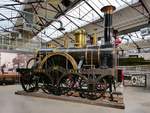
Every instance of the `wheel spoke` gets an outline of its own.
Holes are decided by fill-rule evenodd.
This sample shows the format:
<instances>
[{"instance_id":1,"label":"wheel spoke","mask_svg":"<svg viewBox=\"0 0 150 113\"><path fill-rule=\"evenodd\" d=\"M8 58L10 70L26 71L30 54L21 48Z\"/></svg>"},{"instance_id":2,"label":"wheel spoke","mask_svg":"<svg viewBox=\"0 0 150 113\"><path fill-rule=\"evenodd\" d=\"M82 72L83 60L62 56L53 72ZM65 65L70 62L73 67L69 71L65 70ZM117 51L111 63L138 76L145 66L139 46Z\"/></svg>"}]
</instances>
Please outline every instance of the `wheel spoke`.
<instances>
[{"instance_id":1,"label":"wheel spoke","mask_svg":"<svg viewBox=\"0 0 150 113\"><path fill-rule=\"evenodd\" d=\"M21 83L22 87L25 91L30 92L36 91L37 87L38 89L38 85L36 81L36 80L33 79L33 76L35 76L30 74L28 75L29 74L26 75L21 77Z\"/></svg>"}]
</instances>

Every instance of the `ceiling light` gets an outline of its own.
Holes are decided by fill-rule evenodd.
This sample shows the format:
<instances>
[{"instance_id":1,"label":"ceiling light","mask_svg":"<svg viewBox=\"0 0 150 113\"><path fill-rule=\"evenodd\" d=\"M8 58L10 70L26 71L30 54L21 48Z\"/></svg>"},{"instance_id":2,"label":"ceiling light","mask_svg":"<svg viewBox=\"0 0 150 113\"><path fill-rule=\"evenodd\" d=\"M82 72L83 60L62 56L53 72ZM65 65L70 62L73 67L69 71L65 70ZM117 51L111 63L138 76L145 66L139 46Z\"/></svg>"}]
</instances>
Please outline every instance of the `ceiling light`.
<instances>
[{"instance_id":1,"label":"ceiling light","mask_svg":"<svg viewBox=\"0 0 150 113\"><path fill-rule=\"evenodd\" d=\"M69 7L70 6L72 2L69 0L63 0L61 1L62 5L64 5L65 7Z\"/></svg>"}]
</instances>

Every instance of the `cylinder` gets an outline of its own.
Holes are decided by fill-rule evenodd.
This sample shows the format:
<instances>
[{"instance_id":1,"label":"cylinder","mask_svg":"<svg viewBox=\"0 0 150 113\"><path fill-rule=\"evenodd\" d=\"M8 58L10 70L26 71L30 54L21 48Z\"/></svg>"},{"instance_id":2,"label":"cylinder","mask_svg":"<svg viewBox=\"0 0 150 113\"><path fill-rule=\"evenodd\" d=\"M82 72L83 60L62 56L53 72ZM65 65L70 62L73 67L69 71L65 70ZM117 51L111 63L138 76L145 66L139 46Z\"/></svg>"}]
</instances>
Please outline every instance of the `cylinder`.
<instances>
[{"instance_id":1,"label":"cylinder","mask_svg":"<svg viewBox=\"0 0 150 113\"><path fill-rule=\"evenodd\" d=\"M112 15L113 11L117 8L113 7L115 6L109 5L104 7L100 10L103 12L104 12L104 41L105 45L111 45L111 38L113 34L112 33Z\"/></svg>"},{"instance_id":2,"label":"cylinder","mask_svg":"<svg viewBox=\"0 0 150 113\"><path fill-rule=\"evenodd\" d=\"M75 35L75 47L79 48L83 48L86 47L86 31L83 29L79 29L81 30L77 30L74 35Z\"/></svg>"}]
</instances>

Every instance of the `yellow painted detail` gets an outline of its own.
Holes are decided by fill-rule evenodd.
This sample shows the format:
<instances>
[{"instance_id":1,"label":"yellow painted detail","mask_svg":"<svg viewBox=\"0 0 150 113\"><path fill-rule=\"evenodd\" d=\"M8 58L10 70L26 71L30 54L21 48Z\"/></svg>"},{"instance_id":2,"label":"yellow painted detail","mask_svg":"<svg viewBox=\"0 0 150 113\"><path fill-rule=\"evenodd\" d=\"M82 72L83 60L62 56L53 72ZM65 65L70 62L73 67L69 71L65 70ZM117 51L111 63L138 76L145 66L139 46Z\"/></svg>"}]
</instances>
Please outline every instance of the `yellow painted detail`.
<instances>
[{"instance_id":1,"label":"yellow painted detail","mask_svg":"<svg viewBox=\"0 0 150 113\"><path fill-rule=\"evenodd\" d=\"M54 53L50 53L44 57L44 58L41 62L39 66L39 67L41 70L44 64L47 60L49 58L53 56L58 55L65 57L69 62L70 60L70 62L72 65L74 70L77 70L77 64L75 60L72 56L67 53L64 53L56 52Z\"/></svg>"},{"instance_id":2,"label":"yellow painted detail","mask_svg":"<svg viewBox=\"0 0 150 113\"><path fill-rule=\"evenodd\" d=\"M74 33L75 39L75 47L80 48L86 47L86 31L84 29L80 29L78 30Z\"/></svg>"},{"instance_id":3,"label":"yellow painted detail","mask_svg":"<svg viewBox=\"0 0 150 113\"><path fill-rule=\"evenodd\" d=\"M97 37L96 33L94 33L92 39L92 45L97 45Z\"/></svg>"}]
</instances>

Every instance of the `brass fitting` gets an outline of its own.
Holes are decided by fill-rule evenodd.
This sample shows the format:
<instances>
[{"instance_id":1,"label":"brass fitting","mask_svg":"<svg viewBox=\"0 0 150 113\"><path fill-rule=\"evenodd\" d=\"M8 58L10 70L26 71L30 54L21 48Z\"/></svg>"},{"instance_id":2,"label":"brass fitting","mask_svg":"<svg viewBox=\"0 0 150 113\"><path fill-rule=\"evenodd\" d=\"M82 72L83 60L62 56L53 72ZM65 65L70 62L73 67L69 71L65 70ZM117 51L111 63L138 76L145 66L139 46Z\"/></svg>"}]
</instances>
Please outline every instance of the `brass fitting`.
<instances>
[{"instance_id":1,"label":"brass fitting","mask_svg":"<svg viewBox=\"0 0 150 113\"><path fill-rule=\"evenodd\" d=\"M115 9L116 11L116 8L114 6L110 5L106 6L105 5L102 9L101 7L101 11L107 14L112 14Z\"/></svg>"},{"instance_id":2,"label":"brass fitting","mask_svg":"<svg viewBox=\"0 0 150 113\"><path fill-rule=\"evenodd\" d=\"M78 30L74 33L75 39L75 47L79 48L83 48L86 47L86 31L84 29L80 29Z\"/></svg>"}]
</instances>

